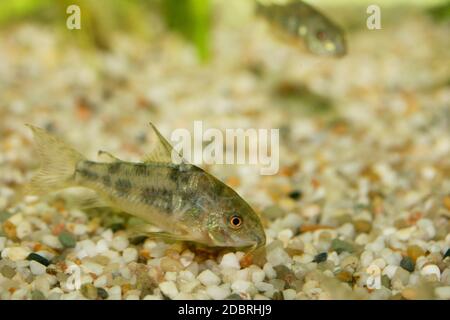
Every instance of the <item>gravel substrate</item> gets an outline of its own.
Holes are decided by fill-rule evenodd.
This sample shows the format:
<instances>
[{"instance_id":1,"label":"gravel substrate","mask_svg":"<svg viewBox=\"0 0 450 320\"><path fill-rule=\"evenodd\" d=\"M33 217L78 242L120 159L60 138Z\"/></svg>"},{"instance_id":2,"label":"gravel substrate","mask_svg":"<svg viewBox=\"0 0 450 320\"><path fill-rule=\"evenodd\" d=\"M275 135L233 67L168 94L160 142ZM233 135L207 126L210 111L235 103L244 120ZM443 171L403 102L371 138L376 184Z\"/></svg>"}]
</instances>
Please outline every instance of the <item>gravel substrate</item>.
<instances>
[{"instance_id":1,"label":"gravel substrate","mask_svg":"<svg viewBox=\"0 0 450 320\"><path fill-rule=\"evenodd\" d=\"M450 150L449 29L417 14L379 31L356 31L349 36L350 55L340 60L317 58L281 44L269 34L262 23L253 20L238 26L216 26L214 59L204 67L197 64L194 51L177 38L166 35L149 44L118 35L114 52L88 56L69 44L62 48L52 30L36 25L21 25L2 32L0 46L0 250L0 299L404 299L450 299ZM94 161L98 149L108 150L122 159L137 160L148 150L150 130L147 122L152 121L166 137L176 128L192 129L193 120L203 120L205 126L219 128L280 128L280 173L273 176L261 176L255 166L209 166L204 168L229 184L261 214L267 237L267 255L256 255L252 261L243 261L244 252L195 248L186 244L127 238L126 228L140 221L109 209L82 210L69 206L66 195L42 199L20 194L39 164L26 123L44 127L65 138ZM73 271L78 269L82 286L78 289L73 287Z\"/></svg>"}]
</instances>

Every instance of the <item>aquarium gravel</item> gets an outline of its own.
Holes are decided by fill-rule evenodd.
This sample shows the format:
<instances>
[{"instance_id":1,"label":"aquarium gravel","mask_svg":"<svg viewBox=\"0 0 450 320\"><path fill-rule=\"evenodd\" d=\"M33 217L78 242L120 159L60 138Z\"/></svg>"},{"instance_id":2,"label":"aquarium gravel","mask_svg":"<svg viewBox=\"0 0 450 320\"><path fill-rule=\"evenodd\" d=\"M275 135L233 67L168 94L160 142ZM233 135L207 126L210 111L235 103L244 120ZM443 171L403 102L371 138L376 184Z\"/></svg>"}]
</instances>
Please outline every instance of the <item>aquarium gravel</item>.
<instances>
[{"instance_id":1,"label":"aquarium gravel","mask_svg":"<svg viewBox=\"0 0 450 320\"><path fill-rule=\"evenodd\" d=\"M129 300L188 299L450 299L450 130L449 47L448 26L435 24L422 15L412 15L380 31L356 30L349 34L349 55L340 59L319 58L284 45L269 35L264 24L253 20L239 26L217 24L214 30L214 53L209 64L199 65L194 50L175 36L167 34L148 43L118 34L113 51L88 54L71 45L61 46L51 29L37 25L21 25L2 31L0 46L0 252L0 299L125 299ZM167 138L177 127L191 130L194 120L202 120L206 126L216 128L280 128L280 169L277 175L261 176L256 166L211 165L204 168L234 188L261 216L267 238L266 253L246 260L242 251L200 249L185 243L169 243L142 238L127 238L126 228L140 221L110 209L85 210L71 206L64 196L55 196L47 199L26 195L23 188L39 165L26 122L42 127L64 138L90 158L96 159L97 149L107 150L122 159L138 161L151 147L149 122L154 123Z\"/></svg>"}]
</instances>

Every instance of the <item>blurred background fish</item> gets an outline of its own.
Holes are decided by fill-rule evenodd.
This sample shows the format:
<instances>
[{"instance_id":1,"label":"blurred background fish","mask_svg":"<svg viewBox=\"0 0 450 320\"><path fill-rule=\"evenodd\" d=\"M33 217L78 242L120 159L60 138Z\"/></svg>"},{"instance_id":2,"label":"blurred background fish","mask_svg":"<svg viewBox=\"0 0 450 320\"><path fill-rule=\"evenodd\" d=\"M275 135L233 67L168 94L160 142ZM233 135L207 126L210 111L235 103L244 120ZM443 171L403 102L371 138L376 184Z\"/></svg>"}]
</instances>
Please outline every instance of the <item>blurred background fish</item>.
<instances>
[{"instance_id":1,"label":"blurred background fish","mask_svg":"<svg viewBox=\"0 0 450 320\"><path fill-rule=\"evenodd\" d=\"M326 56L344 56L347 52L347 46L344 31L335 23L319 11L310 5L302 1L297 0L291 1L257 0L257 14L265 18L276 28L282 33L283 38L290 40L295 44L302 42L311 53Z\"/></svg>"}]
</instances>

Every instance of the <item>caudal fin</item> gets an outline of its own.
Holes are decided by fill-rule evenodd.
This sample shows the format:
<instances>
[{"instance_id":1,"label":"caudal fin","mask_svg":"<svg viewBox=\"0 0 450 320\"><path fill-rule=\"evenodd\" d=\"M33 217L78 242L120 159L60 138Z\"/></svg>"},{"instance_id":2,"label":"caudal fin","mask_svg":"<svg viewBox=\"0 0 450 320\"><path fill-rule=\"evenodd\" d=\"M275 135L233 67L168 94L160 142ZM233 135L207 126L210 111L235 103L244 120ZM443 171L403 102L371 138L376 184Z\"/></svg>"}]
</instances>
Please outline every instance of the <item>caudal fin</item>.
<instances>
[{"instance_id":1,"label":"caudal fin","mask_svg":"<svg viewBox=\"0 0 450 320\"><path fill-rule=\"evenodd\" d=\"M77 162L84 160L84 156L66 144L61 140L49 134L43 129L27 124L27 125L33 132L36 146L41 162L41 166L39 171L32 179L27 189L28 193L39 195L64 188L70 187L73 183L73 179Z\"/></svg>"}]
</instances>

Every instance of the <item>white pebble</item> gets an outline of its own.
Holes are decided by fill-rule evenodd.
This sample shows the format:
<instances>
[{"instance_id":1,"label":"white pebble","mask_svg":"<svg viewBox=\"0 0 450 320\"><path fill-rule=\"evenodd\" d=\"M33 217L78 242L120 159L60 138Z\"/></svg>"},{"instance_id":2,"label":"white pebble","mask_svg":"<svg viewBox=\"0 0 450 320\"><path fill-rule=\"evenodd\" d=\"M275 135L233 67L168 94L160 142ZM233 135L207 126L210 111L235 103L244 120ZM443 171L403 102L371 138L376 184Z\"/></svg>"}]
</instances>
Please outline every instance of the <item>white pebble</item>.
<instances>
[{"instance_id":1,"label":"white pebble","mask_svg":"<svg viewBox=\"0 0 450 320\"><path fill-rule=\"evenodd\" d=\"M255 286L257 290L261 292L274 291L274 286L272 284L264 282L258 282L260 283L255 283Z\"/></svg>"},{"instance_id":2,"label":"white pebble","mask_svg":"<svg viewBox=\"0 0 450 320\"><path fill-rule=\"evenodd\" d=\"M223 286L211 285L213 286L208 286L206 289L206 293L212 298L210 299L219 300L223 300L230 295L230 290L227 286Z\"/></svg>"},{"instance_id":3,"label":"white pebble","mask_svg":"<svg viewBox=\"0 0 450 320\"><path fill-rule=\"evenodd\" d=\"M266 275L264 271L262 270L257 270L252 273L252 282L255 283L261 282L264 281Z\"/></svg>"},{"instance_id":4,"label":"white pebble","mask_svg":"<svg viewBox=\"0 0 450 320\"><path fill-rule=\"evenodd\" d=\"M412 227L405 228L398 230L395 234L395 235L398 239L402 241L406 241L410 239L412 234L416 229L416 226L412 226Z\"/></svg>"},{"instance_id":5,"label":"white pebble","mask_svg":"<svg viewBox=\"0 0 450 320\"><path fill-rule=\"evenodd\" d=\"M238 280L237 280L233 282L231 286L232 291L236 293L246 293L250 291L252 286L252 283L248 281Z\"/></svg>"},{"instance_id":6,"label":"white pebble","mask_svg":"<svg viewBox=\"0 0 450 320\"><path fill-rule=\"evenodd\" d=\"M385 260L381 258L378 258L372 261L372 265L376 265L377 266L381 269L384 269L386 265L386 264Z\"/></svg>"},{"instance_id":7,"label":"white pebble","mask_svg":"<svg viewBox=\"0 0 450 320\"><path fill-rule=\"evenodd\" d=\"M177 277L177 272L170 272L170 271L165 273L165 277L164 278L168 281L176 281Z\"/></svg>"},{"instance_id":8,"label":"white pebble","mask_svg":"<svg viewBox=\"0 0 450 320\"><path fill-rule=\"evenodd\" d=\"M287 290L283 290L283 294L284 300L294 300L296 296L296 291L293 289L285 289Z\"/></svg>"},{"instance_id":9,"label":"white pebble","mask_svg":"<svg viewBox=\"0 0 450 320\"><path fill-rule=\"evenodd\" d=\"M187 270L183 270L178 273L178 280L182 281L186 281L187 282L191 281L195 279L195 277L193 273Z\"/></svg>"},{"instance_id":10,"label":"white pebble","mask_svg":"<svg viewBox=\"0 0 450 320\"><path fill-rule=\"evenodd\" d=\"M450 300L450 286L446 286L442 287L439 287L435 289L435 293L438 298L446 300Z\"/></svg>"},{"instance_id":11,"label":"white pebble","mask_svg":"<svg viewBox=\"0 0 450 320\"><path fill-rule=\"evenodd\" d=\"M423 219L418 220L416 224L419 228L421 230L426 234L426 239L429 240L435 237L436 232L432 221L428 219L423 218Z\"/></svg>"},{"instance_id":12,"label":"white pebble","mask_svg":"<svg viewBox=\"0 0 450 320\"><path fill-rule=\"evenodd\" d=\"M104 267L101 265L97 263L89 261L83 261L81 266L82 270L86 273L93 273L98 276L99 275L103 273Z\"/></svg>"},{"instance_id":13,"label":"white pebble","mask_svg":"<svg viewBox=\"0 0 450 320\"><path fill-rule=\"evenodd\" d=\"M267 253L267 261L273 266L290 264L292 261L291 257L280 247L278 247L273 250Z\"/></svg>"},{"instance_id":14,"label":"white pebble","mask_svg":"<svg viewBox=\"0 0 450 320\"><path fill-rule=\"evenodd\" d=\"M293 234L292 230L290 229L284 229L278 233L278 239L282 241L283 241L283 243L287 244L288 241L292 238Z\"/></svg>"},{"instance_id":15,"label":"white pebble","mask_svg":"<svg viewBox=\"0 0 450 320\"><path fill-rule=\"evenodd\" d=\"M200 284L200 282L196 279L194 279L194 280L186 282L186 281L179 283L179 288L181 292L188 293L193 292Z\"/></svg>"},{"instance_id":16,"label":"white pebble","mask_svg":"<svg viewBox=\"0 0 450 320\"><path fill-rule=\"evenodd\" d=\"M270 263L266 263L263 267L263 269L268 279L274 279L276 276L276 272L273 268L273 267Z\"/></svg>"},{"instance_id":17,"label":"white pebble","mask_svg":"<svg viewBox=\"0 0 450 320\"><path fill-rule=\"evenodd\" d=\"M435 275L437 279L437 281L440 281L440 277L441 275L439 267L437 265L429 264L431 265L426 265L426 266L422 268L421 273L424 276Z\"/></svg>"},{"instance_id":18,"label":"white pebble","mask_svg":"<svg viewBox=\"0 0 450 320\"><path fill-rule=\"evenodd\" d=\"M399 266L393 265L389 265L384 268L382 274L384 275L386 275L390 278L388 279L392 279L398 267Z\"/></svg>"},{"instance_id":19,"label":"white pebble","mask_svg":"<svg viewBox=\"0 0 450 320\"><path fill-rule=\"evenodd\" d=\"M240 265L239 261L234 253L228 253L223 256L221 261L220 263L220 267L224 269L227 268L240 269Z\"/></svg>"},{"instance_id":20,"label":"white pebble","mask_svg":"<svg viewBox=\"0 0 450 320\"><path fill-rule=\"evenodd\" d=\"M159 286L160 290L164 293L163 294L172 299L179 293L177 288L174 282L170 281L165 281L159 284Z\"/></svg>"},{"instance_id":21,"label":"white pebble","mask_svg":"<svg viewBox=\"0 0 450 320\"><path fill-rule=\"evenodd\" d=\"M10 217L8 220L10 222L16 226L18 226L23 220L23 215L19 213L20 214L16 214Z\"/></svg>"},{"instance_id":22,"label":"white pebble","mask_svg":"<svg viewBox=\"0 0 450 320\"><path fill-rule=\"evenodd\" d=\"M75 224L73 228L73 233L76 235L83 235L87 233L88 229L86 225L82 224Z\"/></svg>"},{"instance_id":23,"label":"white pebble","mask_svg":"<svg viewBox=\"0 0 450 320\"><path fill-rule=\"evenodd\" d=\"M108 290L108 300L121 300L122 295L121 292L121 287L117 285L112 287Z\"/></svg>"},{"instance_id":24,"label":"white pebble","mask_svg":"<svg viewBox=\"0 0 450 320\"><path fill-rule=\"evenodd\" d=\"M122 251L126 249L128 247L129 243L128 239L124 236L117 236L112 240L111 247L118 251Z\"/></svg>"},{"instance_id":25,"label":"white pebble","mask_svg":"<svg viewBox=\"0 0 450 320\"><path fill-rule=\"evenodd\" d=\"M342 235L348 238L353 238L355 234L355 229L353 224L349 223L346 223L337 229L338 234Z\"/></svg>"},{"instance_id":26,"label":"white pebble","mask_svg":"<svg viewBox=\"0 0 450 320\"><path fill-rule=\"evenodd\" d=\"M372 251L364 251L361 255L360 262L361 260L361 265L364 267L368 267L372 262L374 257Z\"/></svg>"},{"instance_id":27,"label":"white pebble","mask_svg":"<svg viewBox=\"0 0 450 320\"><path fill-rule=\"evenodd\" d=\"M136 249L131 247L129 248L125 248L127 249L123 250L123 258L126 263L133 262L131 261L136 261L138 257L138 253Z\"/></svg>"},{"instance_id":28,"label":"white pebble","mask_svg":"<svg viewBox=\"0 0 450 320\"><path fill-rule=\"evenodd\" d=\"M102 238L106 240L107 241L112 241L113 239L113 233L111 229L108 229L101 233Z\"/></svg>"},{"instance_id":29,"label":"white pebble","mask_svg":"<svg viewBox=\"0 0 450 320\"><path fill-rule=\"evenodd\" d=\"M99 277L93 282L95 283L93 283L95 287L103 288L104 287L107 285L107 276L105 275L103 275Z\"/></svg>"},{"instance_id":30,"label":"white pebble","mask_svg":"<svg viewBox=\"0 0 450 320\"><path fill-rule=\"evenodd\" d=\"M28 221L24 220L25 221L20 222L16 229L17 237L20 239L22 239L31 234L32 230L32 226L31 225Z\"/></svg>"},{"instance_id":31,"label":"white pebble","mask_svg":"<svg viewBox=\"0 0 450 320\"><path fill-rule=\"evenodd\" d=\"M55 249L61 249L62 247L62 245L59 240L56 236L49 234L42 236L42 240L43 244Z\"/></svg>"},{"instance_id":32,"label":"white pebble","mask_svg":"<svg viewBox=\"0 0 450 320\"><path fill-rule=\"evenodd\" d=\"M207 270L209 269L205 270L198 275L197 278L204 286L215 286L219 285L221 280L220 279L218 276L209 270Z\"/></svg>"},{"instance_id":33,"label":"white pebble","mask_svg":"<svg viewBox=\"0 0 450 320\"><path fill-rule=\"evenodd\" d=\"M30 253L31 253L29 249L22 247L11 247L3 250L1 253L2 258L7 258L13 261L25 260Z\"/></svg>"},{"instance_id":34,"label":"white pebble","mask_svg":"<svg viewBox=\"0 0 450 320\"><path fill-rule=\"evenodd\" d=\"M30 266L30 271L35 275L41 275L45 273L46 271L46 267L43 265L33 260L30 262L29 268Z\"/></svg>"},{"instance_id":35,"label":"white pebble","mask_svg":"<svg viewBox=\"0 0 450 320\"><path fill-rule=\"evenodd\" d=\"M101 254L107 251L108 251L109 247L108 243L105 239L101 239L97 242L96 246L96 250L98 254Z\"/></svg>"}]
</instances>

